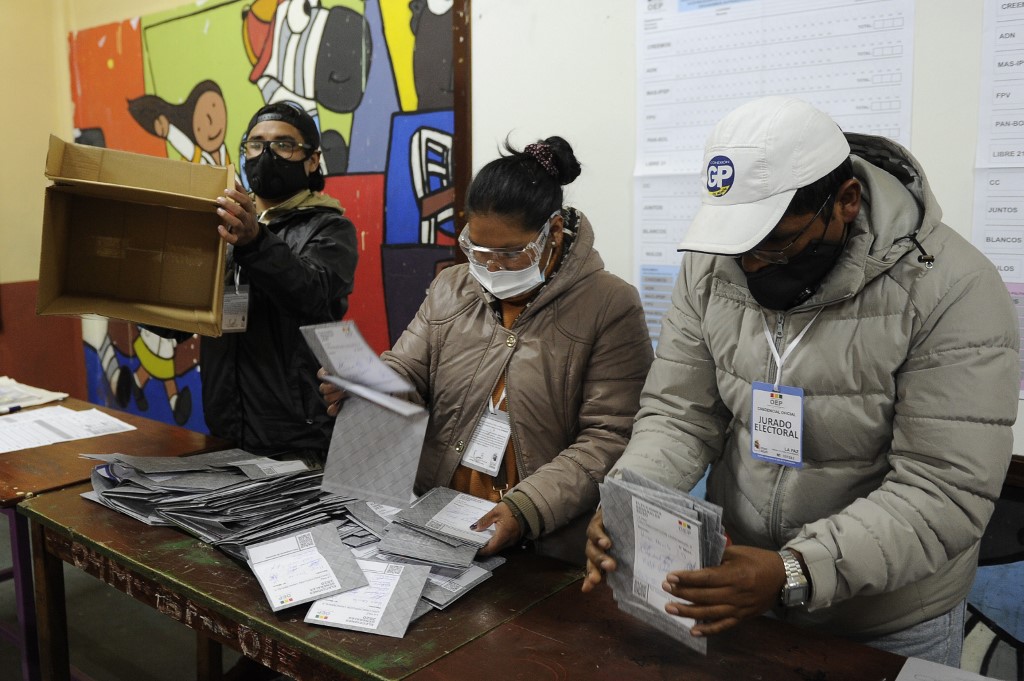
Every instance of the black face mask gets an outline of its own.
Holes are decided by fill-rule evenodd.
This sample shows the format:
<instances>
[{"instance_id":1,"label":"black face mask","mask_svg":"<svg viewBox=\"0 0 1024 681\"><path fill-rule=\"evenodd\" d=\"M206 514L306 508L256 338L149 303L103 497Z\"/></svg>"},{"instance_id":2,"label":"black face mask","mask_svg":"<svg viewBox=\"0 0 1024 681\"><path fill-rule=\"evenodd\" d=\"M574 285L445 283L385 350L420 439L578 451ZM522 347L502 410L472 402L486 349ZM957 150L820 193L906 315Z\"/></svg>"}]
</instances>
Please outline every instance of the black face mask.
<instances>
[{"instance_id":1,"label":"black face mask","mask_svg":"<svg viewBox=\"0 0 1024 681\"><path fill-rule=\"evenodd\" d=\"M283 159L267 147L258 157L244 159L244 170L253 193L262 198L274 201L287 198L309 187L309 179L304 167L305 159L297 161Z\"/></svg>"},{"instance_id":2,"label":"black face mask","mask_svg":"<svg viewBox=\"0 0 1024 681\"><path fill-rule=\"evenodd\" d=\"M836 243L811 242L803 251L791 258L787 264L770 264L754 272L745 272L748 289L755 300L763 307L774 310L787 310L799 305L811 297L817 290L821 282L834 266L845 247L845 238Z\"/></svg>"}]
</instances>

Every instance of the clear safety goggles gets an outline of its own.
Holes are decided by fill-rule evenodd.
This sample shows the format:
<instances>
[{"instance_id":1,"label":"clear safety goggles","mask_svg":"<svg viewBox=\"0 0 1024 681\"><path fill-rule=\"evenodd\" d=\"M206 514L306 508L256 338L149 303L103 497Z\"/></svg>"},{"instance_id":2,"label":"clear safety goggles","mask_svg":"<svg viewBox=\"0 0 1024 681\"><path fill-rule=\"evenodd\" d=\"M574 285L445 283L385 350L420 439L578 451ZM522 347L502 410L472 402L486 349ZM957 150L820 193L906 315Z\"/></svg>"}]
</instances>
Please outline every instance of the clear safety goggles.
<instances>
[{"instance_id":1,"label":"clear safety goggles","mask_svg":"<svg viewBox=\"0 0 1024 681\"><path fill-rule=\"evenodd\" d=\"M539 262L544 250L544 245L550 230L550 218L544 224L537 236L525 246L520 248L490 248L478 245L472 242L470 238L468 225L462 230L458 239L459 245L470 263L486 268L490 271L498 271L502 270L513 271L524 270Z\"/></svg>"}]
</instances>

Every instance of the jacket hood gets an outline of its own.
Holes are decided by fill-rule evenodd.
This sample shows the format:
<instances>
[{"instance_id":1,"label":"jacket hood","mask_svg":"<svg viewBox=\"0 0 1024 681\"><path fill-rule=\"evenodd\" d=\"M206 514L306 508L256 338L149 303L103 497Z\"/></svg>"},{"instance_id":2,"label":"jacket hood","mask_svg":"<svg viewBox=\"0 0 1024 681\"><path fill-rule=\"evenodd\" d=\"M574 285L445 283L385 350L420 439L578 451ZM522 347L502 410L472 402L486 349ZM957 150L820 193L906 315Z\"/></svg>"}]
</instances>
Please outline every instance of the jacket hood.
<instances>
[{"instance_id":1,"label":"jacket hood","mask_svg":"<svg viewBox=\"0 0 1024 681\"><path fill-rule=\"evenodd\" d=\"M565 222L565 229L574 234L567 252L563 253L563 259L556 272L545 283L535 297L531 300L521 316L525 318L558 298L565 291L570 289L580 280L604 269L604 263L598 252L594 248L594 232L588 218L580 211L574 208L565 208L562 212ZM474 292L489 304L493 304L497 299L476 282L468 272L468 265L464 265L466 277L471 280Z\"/></svg>"},{"instance_id":2,"label":"jacket hood","mask_svg":"<svg viewBox=\"0 0 1024 681\"><path fill-rule=\"evenodd\" d=\"M344 210L338 201L329 195L308 190L304 190L291 197L280 204L268 209L262 217L262 222L269 222L279 215L295 210L304 210L312 208L319 208L337 211L340 215L344 215Z\"/></svg>"},{"instance_id":3,"label":"jacket hood","mask_svg":"<svg viewBox=\"0 0 1024 681\"><path fill-rule=\"evenodd\" d=\"M912 251L917 252L917 244L926 241L941 221L941 211L920 165L910 152L897 143L882 137L853 133L845 133L850 145L854 176L860 181L862 190L860 213L848 227L847 244L841 256L816 293L796 309L815 308L853 297L871 281L887 272ZM746 278L735 259L718 256L707 256L719 258L717 275L746 289Z\"/></svg>"}]
</instances>

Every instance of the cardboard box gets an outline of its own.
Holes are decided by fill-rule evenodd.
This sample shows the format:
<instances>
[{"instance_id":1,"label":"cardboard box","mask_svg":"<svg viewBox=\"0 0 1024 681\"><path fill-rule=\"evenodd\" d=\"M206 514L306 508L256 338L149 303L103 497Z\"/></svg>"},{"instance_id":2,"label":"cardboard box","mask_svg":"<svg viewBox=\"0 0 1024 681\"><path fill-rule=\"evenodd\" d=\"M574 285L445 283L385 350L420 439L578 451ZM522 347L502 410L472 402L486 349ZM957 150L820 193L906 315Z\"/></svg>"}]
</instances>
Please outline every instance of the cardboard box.
<instances>
[{"instance_id":1,"label":"cardboard box","mask_svg":"<svg viewBox=\"0 0 1024 681\"><path fill-rule=\"evenodd\" d=\"M46 189L37 308L39 315L78 315L91 313L124 320L214 336L221 336L225 258L226 248L217 231L216 198L234 184L234 168L209 166L65 142L51 135L45 175L55 183Z\"/></svg>"}]
</instances>

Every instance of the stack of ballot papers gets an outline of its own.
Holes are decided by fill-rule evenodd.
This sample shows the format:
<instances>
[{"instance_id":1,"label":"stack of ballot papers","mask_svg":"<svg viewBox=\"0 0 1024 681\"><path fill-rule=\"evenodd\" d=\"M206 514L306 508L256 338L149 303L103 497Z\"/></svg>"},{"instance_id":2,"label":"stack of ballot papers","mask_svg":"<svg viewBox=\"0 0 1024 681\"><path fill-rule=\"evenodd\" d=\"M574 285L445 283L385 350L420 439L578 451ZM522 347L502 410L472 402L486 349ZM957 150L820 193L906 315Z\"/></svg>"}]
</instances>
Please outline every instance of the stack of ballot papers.
<instances>
[{"instance_id":1,"label":"stack of ballot papers","mask_svg":"<svg viewBox=\"0 0 1024 681\"><path fill-rule=\"evenodd\" d=\"M726 543L721 517L721 507L649 480L625 468L619 478L607 477L600 487L604 526L613 544L617 568L606 577L620 609L657 628L702 654L706 654L707 644L705 637L693 637L689 632L695 624L694 620L671 615L664 610L666 604L675 598L663 590L662 585L670 571L693 570L720 564Z\"/></svg>"},{"instance_id":2,"label":"stack of ballot papers","mask_svg":"<svg viewBox=\"0 0 1024 681\"><path fill-rule=\"evenodd\" d=\"M467 528L495 504L446 489L433 490L407 509L330 494L321 489L322 471L310 469L301 461L278 461L233 449L187 457L137 457L123 454L81 455L103 462L92 471L93 490L82 496L149 524L176 526L246 563L253 572L273 612L308 604L305 622L395 637L403 637L410 623L433 609L444 609L491 576L504 561L500 556L474 562L475 552L494 532L473 532ZM412 551L404 542L394 540L399 534L413 537ZM417 548L423 538L431 543L432 552Z\"/></svg>"},{"instance_id":3,"label":"stack of ballot papers","mask_svg":"<svg viewBox=\"0 0 1024 681\"><path fill-rule=\"evenodd\" d=\"M379 549L383 552L444 566L466 568L470 566L476 553L494 534L493 526L484 531L471 530L472 525L495 506L494 502L482 499L447 488L434 488L419 498L412 505L396 514L380 543Z\"/></svg>"},{"instance_id":4,"label":"stack of ballot papers","mask_svg":"<svg viewBox=\"0 0 1024 681\"><path fill-rule=\"evenodd\" d=\"M330 374L325 380L345 390L349 395L337 416L324 472L324 491L399 507L407 506L413 500L413 485L428 421L428 413L423 407L394 395L415 393L414 387L380 359L361 336L354 322L344 321L301 327L305 340L320 363Z\"/></svg>"},{"instance_id":5,"label":"stack of ballot papers","mask_svg":"<svg viewBox=\"0 0 1024 681\"><path fill-rule=\"evenodd\" d=\"M0 453L44 446L56 443L89 438L110 434L135 430L134 426L96 409L77 411L61 406L54 406L22 411L10 412L13 408L5 407L10 413L0 416Z\"/></svg>"},{"instance_id":6,"label":"stack of ballot papers","mask_svg":"<svg viewBox=\"0 0 1024 681\"><path fill-rule=\"evenodd\" d=\"M81 456L105 462L92 470L93 490L83 496L151 525L171 525L176 526L238 559L244 559L244 546L336 519L346 521L341 531L363 543L374 540L359 526L348 521L344 505L352 500L324 493L321 489L322 471L309 469L303 461L280 461L254 455L238 448L186 457L138 457L122 454L94 455L85 453Z\"/></svg>"}]
</instances>

